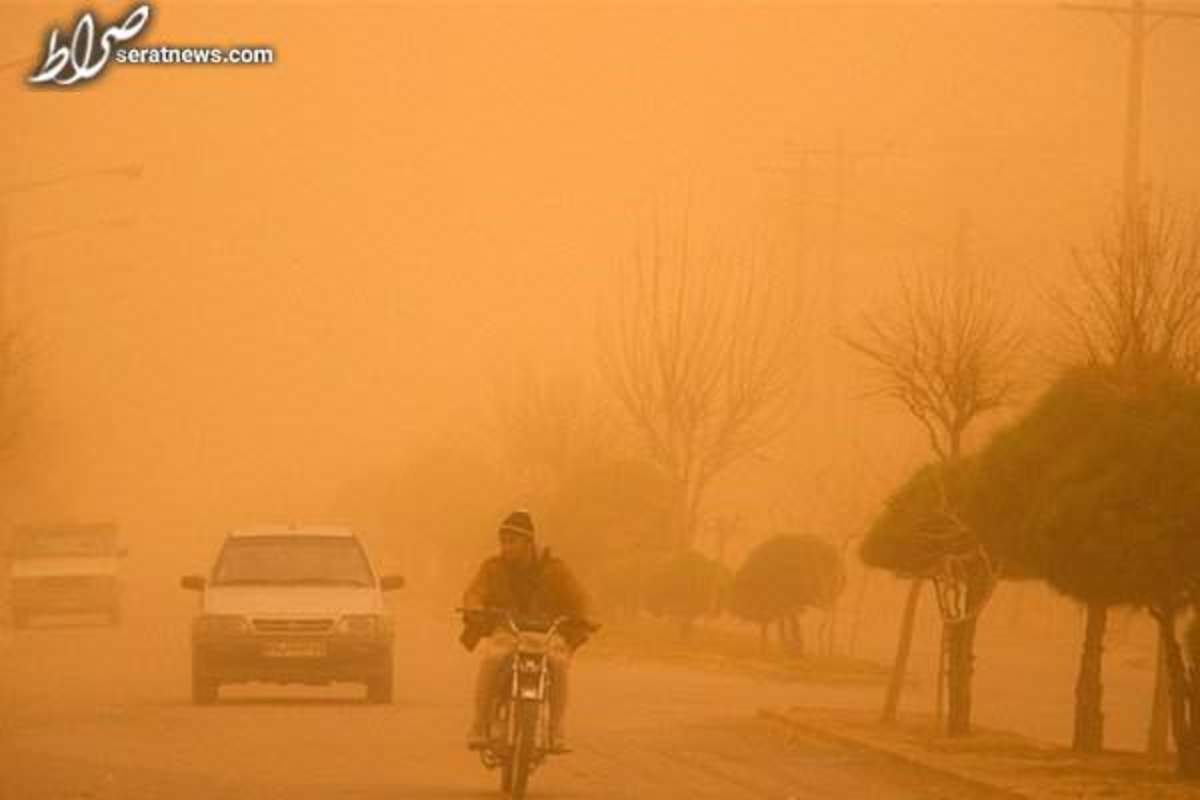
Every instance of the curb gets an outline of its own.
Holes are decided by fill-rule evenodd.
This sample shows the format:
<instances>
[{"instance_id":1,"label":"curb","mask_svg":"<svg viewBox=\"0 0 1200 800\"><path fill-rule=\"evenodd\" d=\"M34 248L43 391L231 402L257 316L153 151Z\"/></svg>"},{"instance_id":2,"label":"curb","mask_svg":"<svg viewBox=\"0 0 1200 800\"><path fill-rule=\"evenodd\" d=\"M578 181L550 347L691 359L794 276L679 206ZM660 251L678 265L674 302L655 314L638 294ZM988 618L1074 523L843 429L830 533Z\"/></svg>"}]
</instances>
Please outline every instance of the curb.
<instances>
[{"instance_id":1,"label":"curb","mask_svg":"<svg viewBox=\"0 0 1200 800\"><path fill-rule=\"evenodd\" d=\"M782 725L795 731L860 750L865 750L907 767L929 772L995 795L1016 800L1034 800L1034 796L1010 787L990 782L974 775L927 760L877 742L831 730L816 724L804 722L791 717L785 713L769 709L759 709L759 717Z\"/></svg>"},{"instance_id":2,"label":"curb","mask_svg":"<svg viewBox=\"0 0 1200 800\"><path fill-rule=\"evenodd\" d=\"M885 686L887 679L886 674L878 674L846 672L806 672L768 661L707 654L646 654L635 651L610 648L590 651L597 659L626 659L703 671L749 675L785 682L856 688L872 688ZM905 681L906 686L916 685L917 680L910 678Z\"/></svg>"}]
</instances>

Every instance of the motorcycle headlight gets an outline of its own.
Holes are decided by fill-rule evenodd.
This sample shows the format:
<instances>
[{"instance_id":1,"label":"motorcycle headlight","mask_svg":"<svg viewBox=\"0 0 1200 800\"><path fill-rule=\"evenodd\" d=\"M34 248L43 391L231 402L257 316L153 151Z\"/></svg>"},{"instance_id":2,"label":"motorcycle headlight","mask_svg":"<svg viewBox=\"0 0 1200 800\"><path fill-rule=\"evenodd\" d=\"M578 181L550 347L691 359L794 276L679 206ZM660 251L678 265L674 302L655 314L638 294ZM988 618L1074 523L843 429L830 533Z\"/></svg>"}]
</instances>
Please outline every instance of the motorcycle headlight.
<instances>
[{"instance_id":1,"label":"motorcycle headlight","mask_svg":"<svg viewBox=\"0 0 1200 800\"><path fill-rule=\"evenodd\" d=\"M522 654L518 657L517 668L519 673L526 674L536 674L541 672L542 668L542 660L540 656Z\"/></svg>"},{"instance_id":2,"label":"motorcycle headlight","mask_svg":"<svg viewBox=\"0 0 1200 800\"><path fill-rule=\"evenodd\" d=\"M372 614L353 614L343 616L339 621L337 629L339 633L350 636L369 637L375 637L387 633L387 627L380 615Z\"/></svg>"},{"instance_id":3,"label":"motorcycle headlight","mask_svg":"<svg viewBox=\"0 0 1200 800\"><path fill-rule=\"evenodd\" d=\"M246 618L240 615L216 614L205 614L195 619L194 628L196 635L204 637L236 636L248 633L249 627Z\"/></svg>"}]
</instances>

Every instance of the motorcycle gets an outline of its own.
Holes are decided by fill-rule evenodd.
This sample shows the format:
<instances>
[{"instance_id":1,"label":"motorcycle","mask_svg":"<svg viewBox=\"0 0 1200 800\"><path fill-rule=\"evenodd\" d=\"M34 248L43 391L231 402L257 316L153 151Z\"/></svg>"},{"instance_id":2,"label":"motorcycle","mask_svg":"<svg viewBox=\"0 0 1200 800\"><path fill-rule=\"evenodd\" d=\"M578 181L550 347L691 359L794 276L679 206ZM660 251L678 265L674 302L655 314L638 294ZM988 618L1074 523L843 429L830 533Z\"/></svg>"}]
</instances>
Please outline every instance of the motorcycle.
<instances>
[{"instance_id":1,"label":"motorcycle","mask_svg":"<svg viewBox=\"0 0 1200 800\"><path fill-rule=\"evenodd\" d=\"M600 627L581 619L560 617L550 621L518 617L506 611L497 609L458 609L467 625L491 631L497 625L504 625L517 642L514 651L506 660L497 683L498 687L509 686L507 691L497 691L489 719L489 740L479 751L482 764L490 770L500 769L500 790L515 800L524 798L530 775L543 763L547 756L559 753L551 749L549 738L549 701L552 676L549 663L549 655L554 636L562 634L570 642L579 640Z\"/></svg>"}]
</instances>

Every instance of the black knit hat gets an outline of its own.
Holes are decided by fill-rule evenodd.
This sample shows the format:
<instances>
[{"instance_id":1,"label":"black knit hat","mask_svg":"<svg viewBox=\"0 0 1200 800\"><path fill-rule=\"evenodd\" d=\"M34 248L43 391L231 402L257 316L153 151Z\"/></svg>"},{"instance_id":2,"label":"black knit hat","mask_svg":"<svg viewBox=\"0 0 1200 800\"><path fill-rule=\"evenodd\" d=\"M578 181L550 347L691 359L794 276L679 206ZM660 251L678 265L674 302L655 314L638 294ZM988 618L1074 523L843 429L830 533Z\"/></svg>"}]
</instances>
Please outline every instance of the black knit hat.
<instances>
[{"instance_id":1,"label":"black knit hat","mask_svg":"<svg viewBox=\"0 0 1200 800\"><path fill-rule=\"evenodd\" d=\"M508 533L526 537L531 541L534 539L534 526L529 512L522 509L514 511L507 516L501 524L499 530L500 534Z\"/></svg>"}]
</instances>

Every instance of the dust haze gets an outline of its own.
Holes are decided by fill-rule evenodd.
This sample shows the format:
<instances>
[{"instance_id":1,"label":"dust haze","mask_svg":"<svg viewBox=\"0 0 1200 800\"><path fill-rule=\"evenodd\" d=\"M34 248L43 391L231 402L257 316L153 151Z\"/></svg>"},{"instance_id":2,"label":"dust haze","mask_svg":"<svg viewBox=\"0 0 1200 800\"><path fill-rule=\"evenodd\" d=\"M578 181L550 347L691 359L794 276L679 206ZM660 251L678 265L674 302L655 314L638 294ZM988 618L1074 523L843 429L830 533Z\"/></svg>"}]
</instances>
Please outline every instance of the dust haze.
<instances>
[{"instance_id":1,"label":"dust haze","mask_svg":"<svg viewBox=\"0 0 1200 800\"><path fill-rule=\"evenodd\" d=\"M900 297L930 274L971 273L1019 340L1005 365L1005 397L960 431L967 456L1026 414L1072 357L1057 300L1123 217L1128 35L1101 14L1066 11L1054 3L474 4L162 3L138 45L274 47L276 64L252 67L110 65L96 81L66 90L26 85L52 26L68 33L84 7L59 1L0 5L0 65L0 129L0 312L15 341L5 418L0 542L25 525L112 522L119 528L125 615L115 629L75 616L0 632L3 771L15 765L11 797L296 796L488 797L492 779L463 748L475 661L459 649L454 609L509 510L528 507L546 544L576 569L605 628L579 652L572 682L571 754L534 775L530 796L851 797L969 796L869 755L846 763L830 740L787 740L756 717L761 708L852 708L876 716L895 657L910 573L864 566L859 549L895 493L924 465L939 462L929 431L889 387L869 353L869 321L906 313ZM183 574L207 574L228 531L258 524L344 525L361 535L378 572L407 578L386 600L396 616L395 704L361 709L353 687L232 686L212 710L188 702L188 635L198 596L179 587ZM974 721L1070 747L1086 606L1039 579L999 571L974 635ZM1200 197L1200 19L1175 18L1156 28L1146 47L1139 190L1194 219ZM1105 747L1143 751L1151 724L1158 629L1141 602L1112 601L1105 643ZM764 617L735 598L739 571L766 541L814 536L837 557L794 610ZM932 717L940 706L938 667L945 611L929 592L920 599L900 716ZM702 359L733 342L709 376L724 398L681 425L660 362L664 341ZM667 591L684 553L697 555L701 595ZM121 18L131 6L107 1L90 6L102 23ZM258 763L266 751L288 753L289 765ZM714 778L680 753L704 753ZM730 423L733 396L750 411Z\"/></svg>"}]
</instances>

